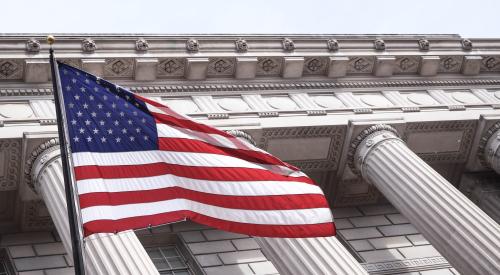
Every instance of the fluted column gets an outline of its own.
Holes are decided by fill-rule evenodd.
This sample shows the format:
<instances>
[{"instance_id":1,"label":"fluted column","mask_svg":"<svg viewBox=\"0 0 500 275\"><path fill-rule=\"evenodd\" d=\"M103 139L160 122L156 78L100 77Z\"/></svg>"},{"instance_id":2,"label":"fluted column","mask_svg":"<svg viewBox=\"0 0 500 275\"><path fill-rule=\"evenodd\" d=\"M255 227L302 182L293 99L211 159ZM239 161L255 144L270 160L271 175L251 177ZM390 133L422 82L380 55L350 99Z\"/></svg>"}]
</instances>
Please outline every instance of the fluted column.
<instances>
[{"instance_id":1,"label":"fluted column","mask_svg":"<svg viewBox=\"0 0 500 275\"><path fill-rule=\"evenodd\" d=\"M384 125L377 125L364 130L352 145L350 155L350 164L356 171L360 172L363 178L377 187L391 203L407 217L411 222L431 243L460 273L469 275L478 274L500 274L500 226L407 147L392 127Z\"/></svg>"},{"instance_id":2,"label":"fluted column","mask_svg":"<svg viewBox=\"0 0 500 275\"><path fill-rule=\"evenodd\" d=\"M483 165L489 167L494 170L498 174L500 174L500 122L496 122L493 126L489 128L485 135L481 139L479 147L479 157Z\"/></svg>"},{"instance_id":3,"label":"fluted column","mask_svg":"<svg viewBox=\"0 0 500 275\"><path fill-rule=\"evenodd\" d=\"M473 202L477 205L487 214L494 220L498 223L500 223L500 185L498 181L498 176L493 176L489 174L468 174L463 176L460 185L460 190Z\"/></svg>"},{"instance_id":4,"label":"fluted column","mask_svg":"<svg viewBox=\"0 0 500 275\"><path fill-rule=\"evenodd\" d=\"M144 248L133 231L130 230L116 234L95 234L87 237L84 244L84 250L85 266L86 270L89 275L114 275L159 274ZM59 147L57 140L53 139L43 144L33 152L31 161L28 162L28 169L32 184L36 192L41 195L45 203L68 254L72 256L71 249L71 244L64 188L63 173Z\"/></svg>"},{"instance_id":5,"label":"fluted column","mask_svg":"<svg viewBox=\"0 0 500 275\"><path fill-rule=\"evenodd\" d=\"M281 274L285 275L355 275L368 274L364 268L358 262L335 237L305 238L263 238L257 237L255 239L259 244L264 252L270 259ZM237 130L230 130L229 133L254 145L256 144L248 133Z\"/></svg>"}]
</instances>

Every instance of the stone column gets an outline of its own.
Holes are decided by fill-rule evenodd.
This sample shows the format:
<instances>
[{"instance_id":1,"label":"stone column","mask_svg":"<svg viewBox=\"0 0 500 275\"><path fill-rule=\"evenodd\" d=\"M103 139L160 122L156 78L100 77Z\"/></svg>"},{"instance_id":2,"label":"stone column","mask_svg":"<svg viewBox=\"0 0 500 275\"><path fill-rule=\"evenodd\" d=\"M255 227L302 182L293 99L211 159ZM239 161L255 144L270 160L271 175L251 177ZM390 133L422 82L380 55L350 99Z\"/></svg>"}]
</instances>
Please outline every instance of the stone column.
<instances>
[{"instance_id":1,"label":"stone column","mask_svg":"<svg viewBox=\"0 0 500 275\"><path fill-rule=\"evenodd\" d=\"M159 274L144 248L133 231L130 230L116 234L95 234L87 237L83 244L84 250L84 258L87 274L92 275L96 274L103 275L111 274L116 275L128 274L132 275L139 274ZM33 152L26 171L27 175L31 177L31 181L32 186L37 193L41 195L45 203L68 254L71 258L72 250L69 229L64 186L62 165L58 140L53 139L41 145Z\"/></svg>"},{"instance_id":2,"label":"stone column","mask_svg":"<svg viewBox=\"0 0 500 275\"><path fill-rule=\"evenodd\" d=\"M473 202L477 205L494 220L498 223L500 223L500 185L498 181L498 176L494 176L487 174L469 174L461 176L462 178L460 186L460 190Z\"/></svg>"},{"instance_id":3,"label":"stone column","mask_svg":"<svg viewBox=\"0 0 500 275\"><path fill-rule=\"evenodd\" d=\"M307 238L258 238L254 238L259 244L266 255L273 263L281 274L294 275L353 275L368 274L364 268L358 262L335 237ZM229 133L253 145L256 144L248 133L237 130L230 130Z\"/></svg>"},{"instance_id":4,"label":"stone column","mask_svg":"<svg viewBox=\"0 0 500 275\"><path fill-rule=\"evenodd\" d=\"M481 139L478 152L479 154L479 158L481 162L484 166L489 167L494 170L498 174L500 174L500 122L496 122L492 127L491 126L485 134Z\"/></svg>"},{"instance_id":5,"label":"stone column","mask_svg":"<svg viewBox=\"0 0 500 275\"><path fill-rule=\"evenodd\" d=\"M376 125L364 130L356 139L352 146L349 154L350 166L366 180L376 186L395 207L403 213L411 222L431 243L460 273L465 275L482 274L500 274L500 226L407 147L392 127L385 125Z\"/></svg>"}]
</instances>

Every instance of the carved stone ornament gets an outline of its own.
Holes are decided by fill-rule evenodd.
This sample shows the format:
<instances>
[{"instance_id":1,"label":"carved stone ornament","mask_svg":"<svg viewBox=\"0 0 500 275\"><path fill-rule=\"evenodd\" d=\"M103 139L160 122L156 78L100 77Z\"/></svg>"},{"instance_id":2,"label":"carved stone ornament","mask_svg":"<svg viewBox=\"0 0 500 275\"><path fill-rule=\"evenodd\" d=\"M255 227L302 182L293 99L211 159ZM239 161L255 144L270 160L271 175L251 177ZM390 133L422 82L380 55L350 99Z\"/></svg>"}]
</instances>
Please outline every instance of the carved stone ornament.
<instances>
[{"instance_id":1,"label":"carved stone ornament","mask_svg":"<svg viewBox=\"0 0 500 275\"><path fill-rule=\"evenodd\" d=\"M237 51L240 52L246 52L248 49L248 45L246 41L247 40L241 39L237 39L235 42L235 46Z\"/></svg>"},{"instance_id":2,"label":"carved stone ornament","mask_svg":"<svg viewBox=\"0 0 500 275\"><path fill-rule=\"evenodd\" d=\"M468 51L472 50L473 46L473 44L471 40L469 39L463 39L461 40L462 48L467 51Z\"/></svg>"},{"instance_id":3,"label":"carved stone ornament","mask_svg":"<svg viewBox=\"0 0 500 275\"><path fill-rule=\"evenodd\" d=\"M295 48L294 42L290 39L288 38L284 38L282 41L282 46L285 51L293 51Z\"/></svg>"},{"instance_id":4,"label":"carved stone ornament","mask_svg":"<svg viewBox=\"0 0 500 275\"><path fill-rule=\"evenodd\" d=\"M232 130L227 130L226 132L229 134L235 136L233 137L241 138L245 140L254 146L256 146L256 142L255 141L250 134L247 133L243 131L234 129Z\"/></svg>"},{"instance_id":5,"label":"carved stone ornament","mask_svg":"<svg viewBox=\"0 0 500 275\"><path fill-rule=\"evenodd\" d=\"M149 47L147 40L141 38L137 40L135 44L137 52L138 51L147 51Z\"/></svg>"},{"instance_id":6,"label":"carved stone ornament","mask_svg":"<svg viewBox=\"0 0 500 275\"><path fill-rule=\"evenodd\" d=\"M338 51L339 49L339 44L337 40L335 39L330 39L328 40L327 41L327 47L329 51Z\"/></svg>"},{"instance_id":7,"label":"carved stone ornament","mask_svg":"<svg viewBox=\"0 0 500 275\"><path fill-rule=\"evenodd\" d=\"M430 48L430 44L429 40L425 39L421 39L418 41L419 49L423 51L428 51Z\"/></svg>"},{"instance_id":8,"label":"carved stone ornament","mask_svg":"<svg viewBox=\"0 0 500 275\"><path fill-rule=\"evenodd\" d=\"M85 52L90 53L95 51L97 47L96 48L96 44L93 39L87 38L82 41L82 50Z\"/></svg>"},{"instance_id":9,"label":"carved stone ornament","mask_svg":"<svg viewBox=\"0 0 500 275\"><path fill-rule=\"evenodd\" d=\"M198 52L199 50L199 42L195 39L188 39L186 42L186 47L187 51L192 52Z\"/></svg>"},{"instance_id":10,"label":"carved stone ornament","mask_svg":"<svg viewBox=\"0 0 500 275\"><path fill-rule=\"evenodd\" d=\"M376 39L374 42L374 46L376 50L381 51L385 50L386 48L384 40L380 39Z\"/></svg>"},{"instance_id":11,"label":"carved stone ornament","mask_svg":"<svg viewBox=\"0 0 500 275\"><path fill-rule=\"evenodd\" d=\"M29 52L34 53L38 53L40 50L40 42L38 40L34 39L29 39L26 43L26 50Z\"/></svg>"},{"instance_id":12,"label":"carved stone ornament","mask_svg":"<svg viewBox=\"0 0 500 275\"><path fill-rule=\"evenodd\" d=\"M59 147L59 141L57 138L53 138L43 143L36 148L31 154L25 165L25 171L24 169L25 176L24 178L27 185L36 193L37 193L32 176L32 172L33 166L38 157L44 152L50 148L58 149ZM42 163L46 161L41 159Z\"/></svg>"}]
</instances>

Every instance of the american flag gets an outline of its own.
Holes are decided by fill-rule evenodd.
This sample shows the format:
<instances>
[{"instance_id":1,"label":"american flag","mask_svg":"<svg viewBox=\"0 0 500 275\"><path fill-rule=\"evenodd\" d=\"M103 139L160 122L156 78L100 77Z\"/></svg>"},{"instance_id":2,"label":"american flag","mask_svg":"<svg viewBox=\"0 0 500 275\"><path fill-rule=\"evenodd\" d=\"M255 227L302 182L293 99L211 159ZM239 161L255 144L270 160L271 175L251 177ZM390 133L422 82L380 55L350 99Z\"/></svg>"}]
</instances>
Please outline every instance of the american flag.
<instances>
[{"instance_id":1,"label":"american flag","mask_svg":"<svg viewBox=\"0 0 500 275\"><path fill-rule=\"evenodd\" d=\"M273 237L308 237L331 236L336 233L330 209L321 189L309 178L295 167L283 162L266 152L225 132L194 121L161 104L133 93L117 85L68 65L57 62L62 90L74 172L74 177L85 236L101 232L116 232L159 225L187 219L223 230L256 236Z\"/></svg>"}]
</instances>

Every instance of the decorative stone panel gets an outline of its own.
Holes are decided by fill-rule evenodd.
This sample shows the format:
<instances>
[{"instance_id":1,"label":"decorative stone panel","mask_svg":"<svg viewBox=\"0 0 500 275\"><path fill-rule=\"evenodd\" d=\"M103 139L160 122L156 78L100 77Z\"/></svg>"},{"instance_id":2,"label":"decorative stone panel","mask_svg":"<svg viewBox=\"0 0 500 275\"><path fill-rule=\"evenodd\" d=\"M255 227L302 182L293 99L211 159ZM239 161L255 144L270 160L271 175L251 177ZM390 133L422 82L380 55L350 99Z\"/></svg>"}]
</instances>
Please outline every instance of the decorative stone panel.
<instances>
[{"instance_id":1,"label":"decorative stone panel","mask_svg":"<svg viewBox=\"0 0 500 275\"><path fill-rule=\"evenodd\" d=\"M130 58L112 58L110 59L106 59L105 65L104 68L104 76L106 77L123 78L133 77L134 75L134 59Z\"/></svg>"},{"instance_id":2,"label":"decorative stone panel","mask_svg":"<svg viewBox=\"0 0 500 275\"><path fill-rule=\"evenodd\" d=\"M460 72L462 66L463 58L462 56L440 56L440 63L439 72L444 73L456 73Z\"/></svg>"},{"instance_id":3,"label":"decorative stone panel","mask_svg":"<svg viewBox=\"0 0 500 275\"><path fill-rule=\"evenodd\" d=\"M348 69L348 73L370 73L373 71L374 65L374 57L372 56L365 56L363 57L350 57Z\"/></svg>"},{"instance_id":4,"label":"decorative stone panel","mask_svg":"<svg viewBox=\"0 0 500 275\"><path fill-rule=\"evenodd\" d=\"M0 59L0 80L4 79L15 80L22 79L23 77L24 65L24 60L18 59Z\"/></svg>"},{"instance_id":5,"label":"decorative stone panel","mask_svg":"<svg viewBox=\"0 0 500 275\"><path fill-rule=\"evenodd\" d=\"M324 75L326 71L328 64L329 60L325 57L306 57L304 63L303 74L306 75Z\"/></svg>"},{"instance_id":6,"label":"decorative stone panel","mask_svg":"<svg viewBox=\"0 0 500 275\"><path fill-rule=\"evenodd\" d=\"M184 76L185 66L185 59L181 58L168 58L166 59L160 59L160 61L157 68L157 73L158 77L182 77Z\"/></svg>"},{"instance_id":7,"label":"decorative stone panel","mask_svg":"<svg viewBox=\"0 0 500 275\"><path fill-rule=\"evenodd\" d=\"M282 68L282 62L283 64L282 58L278 57L260 57L258 58L257 69L257 75L260 76L276 76L280 75Z\"/></svg>"},{"instance_id":8,"label":"decorative stone panel","mask_svg":"<svg viewBox=\"0 0 500 275\"><path fill-rule=\"evenodd\" d=\"M477 121L461 120L457 121L415 122L406 124L406 129L402 138L415 153L425 161L430 162L465 162L467 158L474 136ZM446 146L443 145L445 142Z\"/></svg>"},{"instance_id":9,"label":"decorative stone panel","mask_svg":"<svg viewBox=\"0 0 500 275\"><path fill-rule=\"evenodd\" d=\"M396 59L394 70L394 74L412 74L417 73L419 68L420 58L415 56L397 56Z\"/></svg>"},{"instance_id":10,"label":"decorative stone panel","mask_svg":"<svg viewBox=\"0 0 500 275\"><path fill-rule=\"evenodd\" d=\"M335 170L338 168L345 132L345 126L319 126L315 127L279 128L274 128L264 129L261 138L258 142L260 148L276 155L285 161L304 170ZM295 146L294 151L298 152L297 157L287 153L290 149L291 143Z\"/></svg>"},{"instance_id":11,"label":"decorative stone panel","mask_svg":"<svg viewBox=\"0 0 500 275\"><path fill-rule=\"evenodd\" d=\"M357 179L343 180L339 182L334 194L329 194L335 196L333 203L335 207L344 207L351 206L377 203L382 197L381 193L377 189L373 184L369 184L360 178L355 178Z\"/></svg>"},{"instance_id":12,"label":"decorative stone panel","mask_svg":"<svg viewBox=\"0 0 500 275\"><path fill-rule=\"evenodd\" d=\"M21 148L20 141L15 139L5 139L0 141L0 191L17 190L19 180L21 163L20 162Z\"/></svg>"},{"instance_id":13,"label":"decorative stone panel","mask_svg":"<svg viewBox=\"0 0 500 275\"><path fill-rule=\"evenodd\" d=\"M495 72L500 71L500 56L483 56L483 58L481 64L481 71L484 72Z\"/></svg>"},{"instance_id":14,"label":"decorative stone panel","mask_svg":"<svg viewBox=\"0 0 500 275\"><path fill-rule=\"evenodd\" d=\"M235 59L233 58L210 58L209 61L207 72L207 76L210 77L227 76L231 76L234 74L235 68Z\"/></svg>"},{"instance_id":15,"label":"decorative stone panel","mask_svg":"<svg viewBox=\"0 0 500 275\"><path fill-rule=\"evenodd\" d=\"M49 213L43 201L38 200L36 201L28 201L24 203L23 208L23 212L22 227L24 231L35 231L50 230L54 229L53 223Z\"/></svg>"}]
</instances>

